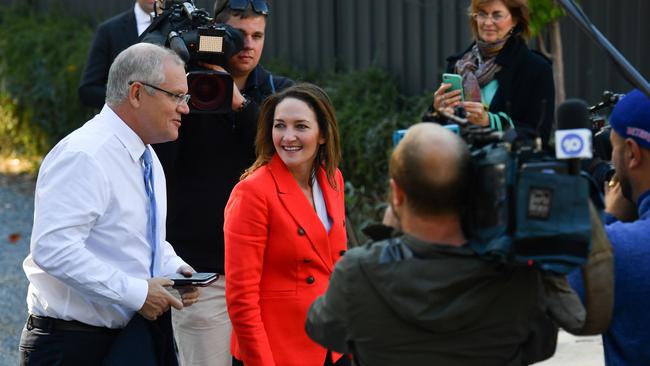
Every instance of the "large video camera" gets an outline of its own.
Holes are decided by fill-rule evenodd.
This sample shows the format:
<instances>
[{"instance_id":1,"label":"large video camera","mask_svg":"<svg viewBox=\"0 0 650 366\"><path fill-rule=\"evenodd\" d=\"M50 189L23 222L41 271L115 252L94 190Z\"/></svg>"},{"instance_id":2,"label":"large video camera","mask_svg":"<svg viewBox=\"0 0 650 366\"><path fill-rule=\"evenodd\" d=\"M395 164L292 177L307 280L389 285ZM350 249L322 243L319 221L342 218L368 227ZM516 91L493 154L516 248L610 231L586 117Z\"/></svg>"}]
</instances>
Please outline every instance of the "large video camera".
<instances>
[{"instance_id":1,"label":"large video camera","mask_svg":"<svg viewBox=\"0 0 650 366\"><path fill-rule=\"evenodd\" d=\"M535 266L544 271L566 274L585 262L590 249L591 227L589 216L590 184L585 177L570 174L571 169L567 162L555 159L541 148L541 141L523 140L517 137L515 130L509 130L500 138L493 132L483 131L490 129L470 127L461 130L461 136L468 142L472 158L472 185L468 194L468 204L465 216L465 227L474 249L479 255L500 261ZM485 136L494 136L490 142Z\"/></svg>"},{"instance_id":2,"label":"large video camera","mask_svg":"<svg viewBox=\"0 0 650 366\"><path fill-rule=\"evenodd\" d=\"M141 41L162 45L173 50L186 62L189 94L191 94L190 111L196 113L225 113L231 111L231 106L233 82L231 76L227 73L208 70L200 66L200 62L218 65L223 67L231 56L239 52L243 47L244 42L242 33L226 24L215 24L206 10L196 8L192 0L166 0L163 12L157 15L151 24L140 37Z\"/></svg>"},{"instance_id":3,"label":"large video camera","mask_svg":"<svg viewBox=\"0 0 650 366\"><path fill-rule=\"evenodd\" d=\"M459 134L469 146L471 155L471 183L466 196L466 205L463 210L463 227L474 251L483 258L505 263L534 266L543 271L558 274L567 274L586 261L590 249L591 231L589 203L592 192L589 179L571 173L570 164L551 156L542 147L541 139L521 138L514 129L502 132L468 123L461 112L454 115L444 115L444 120L439 120L445 127Z\"/></svg>"},{"instance_id":4,"label":"large video camera","mask_svg":"<svg viewBox=\"0 0 650 366\"><path fill-rule=\"evenodd\" d=\"M608 118L617 102L625 95L619 94L608 91L604 91L600 102L592 106L588 107L588 117L591 124L591 130L593 134L593 160L589 162L589 166L586 168L598 183L600 188L605 185L603 183L609 181L615 173L611 160L612 146L610 140L611 127L608 122Z\"/></svg>"}]
</instances>

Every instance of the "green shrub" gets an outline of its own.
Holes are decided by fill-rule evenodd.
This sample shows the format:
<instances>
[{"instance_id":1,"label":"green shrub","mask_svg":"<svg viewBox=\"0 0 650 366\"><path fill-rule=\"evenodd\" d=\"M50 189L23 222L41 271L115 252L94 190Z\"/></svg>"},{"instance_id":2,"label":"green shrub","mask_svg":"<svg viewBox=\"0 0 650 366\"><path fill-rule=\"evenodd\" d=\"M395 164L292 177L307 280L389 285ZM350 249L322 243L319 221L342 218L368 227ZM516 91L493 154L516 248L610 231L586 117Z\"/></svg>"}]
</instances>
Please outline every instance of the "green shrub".
<instances>
[{"instance_id":1,"label":"green shrub","mask_svg":"<svg viewBox=\"0 0 650 366\"><path fill-rule=\"evenodd\" d=\"M54 12L48 14L36 12L25 6L18 5L0 8L0 89L2 93L0 104L3 113L10 113L12 117L3 117L0 121L0 131L9 134L2 138L2 148L0 152L4 155L42 155L57 141L86 120L90 112L80 106L77 93L80 76L91 41L93 32L87 24L77 19Z\"/></svg>"},{"instance_id":2,"label":"green shrub","mask_svg":"<svg viewBox=\"0 0 650 366\"><path fill-rule=\"evenodd\" d=\"M408 98L400 94L395 80L384 70L373 68L365 70L336 75L327 79L324 84L336 108L343 148L343 158L341 169L348 183L347 196L347 210L357 230L380 218L385 206L388 177L388 160L392 145L392 133L398 129L405 128L418 121L425 108L423 98L412 97Z\"/></svg>"},{"instance_id":3,"label":"green shrub","mask_svg":"<svg viewBox=\"0 0 650 366\"><path fill-rule=\"evenodd\" d=\"M41 151L47 147L47 137L43 131L37 127L20 122L17 113L15 101L5 92L0 91L0 157L33 156L35 151Z\"/></svg>"}]
</instances>

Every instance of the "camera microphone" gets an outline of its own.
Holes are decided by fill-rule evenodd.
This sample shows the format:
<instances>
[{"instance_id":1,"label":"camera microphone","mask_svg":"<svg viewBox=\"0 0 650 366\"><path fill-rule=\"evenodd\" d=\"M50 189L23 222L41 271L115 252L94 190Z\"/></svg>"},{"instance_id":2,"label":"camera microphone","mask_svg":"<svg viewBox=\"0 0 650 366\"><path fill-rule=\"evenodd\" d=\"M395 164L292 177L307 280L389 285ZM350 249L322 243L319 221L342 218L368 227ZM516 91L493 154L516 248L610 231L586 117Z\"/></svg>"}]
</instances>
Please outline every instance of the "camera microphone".
<instances>
[{"instance_id":1,"label":"camera microphone","mask_svg":"<svg viewBox=\"0 0 650 366\"><path fill-rule=\"evenodd\" d=\"M176 52L183 61L187 63L189 61L190 57L189 51L184 41L178 33L174 31L170 31L168 36L169 48Z\"/></svg>"},{"instance_id":2,"label":"camera microphone","mask_svg":"<svg viewBox=\"0 0 650 366\"><path fill-rule=\"evenodd\" d=\"M592 158L592 141L591 122L589 118L588 104L585 101L577 99L569 99L562 103L557 110L557 130L555 133L555 142L556 158L568 160L568 170L569 174L576 175L580 175L580 158Z\"/></svg>"}]
</instances>

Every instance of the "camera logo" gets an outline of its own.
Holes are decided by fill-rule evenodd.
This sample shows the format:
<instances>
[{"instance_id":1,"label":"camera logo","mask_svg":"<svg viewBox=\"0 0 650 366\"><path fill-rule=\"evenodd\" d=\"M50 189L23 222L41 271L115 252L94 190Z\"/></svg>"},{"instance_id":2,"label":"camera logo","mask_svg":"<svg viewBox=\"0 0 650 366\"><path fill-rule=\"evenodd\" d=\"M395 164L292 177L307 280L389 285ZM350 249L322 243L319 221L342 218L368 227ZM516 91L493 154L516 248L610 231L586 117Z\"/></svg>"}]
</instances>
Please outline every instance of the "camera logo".
<instances>
[{"instance_id":1,"label":"camera logo","mask_svg":"<svg viewBox=\"0 0 650 366\"><path fill-rule=\"evenodd\" d=\"M531 187L528 193L528 218L532 219L547 220L550 218L552 198L553 196L553 192L550 188Z\"/></svg>"},{"instance_id":2,"label":"camera logo","mask_svg":"<svg viewBox=\"0 0 650 366\"><path fill-rule=\"evenodd\" d=\"M592 140L591 131L588 129L569 129L567 130L557 130L555 134L556 148L556 157L559 159L584 158L592 158Z\"/></svg>"},{"instance_id":3,"label":"camera logo","mask_svg":"<svg viewBox=\"0 0 650 366\"><path fill-rule=\"evenodd\" d=\"M579 153L583 149L584 143L582 139L579 135L575 134L567 134L560 143L561 144L561 148L565 154L570 155L575 155Z\"/></svg>"}]
</instances>

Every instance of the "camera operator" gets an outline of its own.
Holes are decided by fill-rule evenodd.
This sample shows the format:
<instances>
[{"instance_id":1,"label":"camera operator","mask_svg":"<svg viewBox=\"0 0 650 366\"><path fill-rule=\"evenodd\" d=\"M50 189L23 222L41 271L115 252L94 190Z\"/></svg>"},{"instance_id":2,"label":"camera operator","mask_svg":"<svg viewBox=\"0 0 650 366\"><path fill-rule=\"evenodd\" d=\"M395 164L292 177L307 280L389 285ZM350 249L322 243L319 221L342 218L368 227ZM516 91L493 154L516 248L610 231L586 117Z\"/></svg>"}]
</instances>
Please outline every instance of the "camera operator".
<instances>
[{"instance_id":1,"label":"camera operator","mask_svg":"<svg viewBox=\"0 0 650 366\"><path fill-rule=\"evenodd\" d=\"M421 123L410 128L391 156L390 167L391 209L399 220L403 235L349 250L335 268L326 294L316 300L309 310L306 329L310 337L325 347L344 353L353 353L357 365L520 365L535 362L550 357L555 350L556 328L544 313L540 273L528 266L511 266L483 260L472 251L461 227L461 214L466 203L466 190L469 184L469 149L461 138L441 126L430 123Z\"/></svg>"},{"instance_id":2,"label":"camera operator","mask_svg":"<svg viewBox=\"0 0 650 366\"><path fill-rule=\"evenodd\" d=\"M199 272L216 272L224 275L224 263L223 212L231 191L243 172L254 160L254 141L260 105L264 98L294 83L289 79L270 74L258 64L263 50L268 9L266 2L261 0L215 2L215 22L229 24L244 34L244 48L229 59L224 67L234 79L232 113L218 114L191 113L183 117L178 140L174 142L154 146L164 167L168 185L168 205L167 238L177 252ZM204 290L200 301L193 312L173 312L174 329L182 365L231 365L230 345L231 327L225 303L225 276L221 276L219 280ZM217 65L203 64L206 68L219 69Z\"/></svg>"},{"instance_id":3,"label":"camera operator","mask_svg":"<svg viewBox=\"0 0 650 366\"><path fill-rule=\"evenodd\" d=\"M650 231L650 99L637 89L621 99L615 107L609 120L612 127L610 138L612 145L612 162L616 171L616 177L610 184L606 194L606 232L611 242L614 254L614 310L609 328L603 335L606 365L643 365L650 364L650 334L646 328L650 320L646 309L650 308L650 283L647 279L650 275L647 264L650 259L650 246L647 238ZM584 285L579 273L573 273L570 278L571 285L580 293L584 292Z\"/></svg>"}]
</instances>

